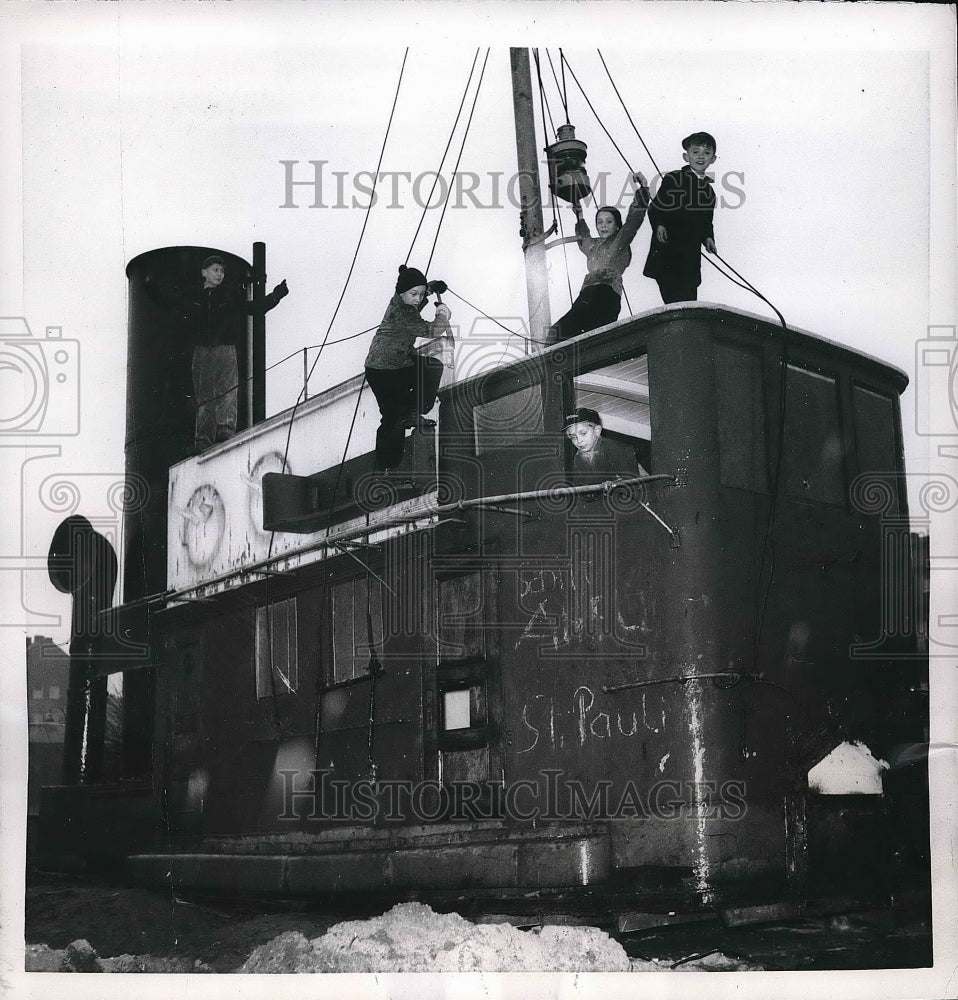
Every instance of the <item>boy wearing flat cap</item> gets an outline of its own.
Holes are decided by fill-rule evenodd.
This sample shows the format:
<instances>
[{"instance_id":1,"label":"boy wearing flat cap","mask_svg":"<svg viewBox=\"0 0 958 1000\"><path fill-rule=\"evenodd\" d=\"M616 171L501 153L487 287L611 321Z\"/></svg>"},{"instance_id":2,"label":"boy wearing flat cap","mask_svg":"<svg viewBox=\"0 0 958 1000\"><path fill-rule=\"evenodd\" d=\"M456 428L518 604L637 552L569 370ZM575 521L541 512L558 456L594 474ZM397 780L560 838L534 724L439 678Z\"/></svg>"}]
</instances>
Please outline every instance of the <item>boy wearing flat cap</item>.
<instances>
[{"instance_id":1,"label":"boy wearing flat cap","mask_svg":"<svg viewBox=\"0 0 958 1000\"><path fill-rule=\"evenodd\" d=\"M706 172L716 158L716 140L708 132L695 132L682 140L685 167L665 174L648 212L652 235L649 252L643 273L657 282L664 303L696 300L698 287L701 282L701 247L712 253L716 252L713 228L715 196Z\"/></svg>"},{"instance_id":2,"label":"boy wearing flat cap","mask_svg":"<svg viewBox=\"0 0 958 1000\"><path fill-rule=\"evenodd\" d=\"M572 468L574 479L573 485L592 485L613 479L649 475L637 460L634 451L624 444L601 435L603 430L600 414L592 408L580 407L565 417L564 426L565 433L576 449Z\"/></svg>"},{"instance_id":3,"label":"boy wearing flat cap","mask_svg":"<svg viewBox=\"0 0 958 1000\"><path fill-rule=\"evenodd\" d=\"M233 436L237 428L239 379L237 348L246 331L245 316L253 314L256 305L246 298L242 285L227 285L224 259L217 253L204 258L200 268L202 283L185 292L165 288L153 282L151 276L146 276L146 288L155 301L179 312L192 345L191 371L196 409L194 446L197 453ZM289 293L284 279L264 298L261 307L263 313L271 310Z\"/></svg>"}]
</instances>

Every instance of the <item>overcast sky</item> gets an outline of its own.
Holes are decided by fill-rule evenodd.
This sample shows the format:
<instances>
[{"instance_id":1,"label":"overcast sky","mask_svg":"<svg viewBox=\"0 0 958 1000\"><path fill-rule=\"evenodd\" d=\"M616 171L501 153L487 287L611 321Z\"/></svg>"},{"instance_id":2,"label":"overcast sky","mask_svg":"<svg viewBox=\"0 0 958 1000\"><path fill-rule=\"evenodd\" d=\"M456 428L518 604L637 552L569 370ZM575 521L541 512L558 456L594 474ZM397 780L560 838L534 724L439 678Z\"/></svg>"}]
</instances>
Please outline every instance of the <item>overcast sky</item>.
<instances>
[{"instance_id":1,"label":"overcast sky","mask_svg":"<svg viewBox=\"0 0 958 1000\"><path fill-rule=\"evenodd\" d=\"M35 632L65 639L67 604L48 583L43 562L54 526L74 508L108 516L104 496L122 475L126 342L126 264L139 253L169 245L206 244L249 258L253 241L266 241L270 284L286 277L292 294L268 318L268 364L323 339L345 281L365 217L355 175L375 168L407 44L410 48L382 170L410 174L388 182L372 212L332 340L377 324L416 229L428 183L419 177L439 164L477 46L492 46L461 165L481 204L448 209L430 271L480 308L518 329L526 312L517 212L506 196L516 166L507 45L537 45L557 63L559 46L630 164L651 178L655 172L603 72L595 48L601 48L634 121L662 169L681 166L680 138L696 129L707 129L718 138L717 187L727 203L715 215L718 251L779 307L789 323L869 353L905 370L912 382L902 402L908 469L958 475L958 459L927 459L929 438L915 434L916 402L932 383L914 364L928 325L955 325L955 14L944 6L913 4L544 3L370 4L212 3L6 4L1 8L0 317L24 317L36 339L60 326L71 377L54 389L42 434L2 438L4 508L0 569L3 645L8 654ZM588 171L609 173L609 192L620 191L627 170L567 73L568 115L589 147ZM370 335L326 349L310 392L359 373ZM550 251L553 319L569 306L565 259L574 293L582 279L582 258L573 247ZM625 286L634 313L659 305L655 284L640 275L650 229L642 226ZM763 303L706 269L699 298L773 316ZM298 185L288 208L284 161L296 161L294 180L311 177L310 160L325 161L327 206L312 208L312 192ZM297 359L270 376L268 410L274 413L294 400L302 364ZM424 268L439 219L430 211L409 263ZM477 314L450 297L454 321L468 337ZM15 372L0 365L0 397L24 393ZM564 118L559 92L545 63L547 95L554 119ZM958 441L958 427L945 422L931 444ZM347 207L337 208L334 171L342 172ZM947 408L940 370L932 399ZM567 233L574 217L562 209Z\"/></svg>"}]
</instances>

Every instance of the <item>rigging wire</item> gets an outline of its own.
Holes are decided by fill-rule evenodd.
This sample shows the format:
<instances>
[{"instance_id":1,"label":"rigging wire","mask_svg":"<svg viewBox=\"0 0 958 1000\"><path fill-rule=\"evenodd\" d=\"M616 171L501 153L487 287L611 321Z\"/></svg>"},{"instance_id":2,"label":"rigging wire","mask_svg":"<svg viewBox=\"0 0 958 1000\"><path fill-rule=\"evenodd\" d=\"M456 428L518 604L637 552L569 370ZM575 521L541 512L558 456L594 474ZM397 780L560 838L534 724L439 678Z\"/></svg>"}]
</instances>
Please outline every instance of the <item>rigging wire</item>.
<instances>
[{"instance_id":1,"label":"rigging wire","mask_svg":"<svg viewBox=\"0 0 958 1000\"><path fill-rule=\"evenodd\" d=\"M551 54L547 47L546 53L557 91L561 103L566 114L566 119L568 124L568 116L567 103L564 94L564 88L560 83L556 73Z\"/></svg>"},{"instance_id":2,"label":"rigging wire","mask_svg":"<svg viewBox=\"0 0 958 1000\"><path fill-rule=\"evenodd\" d=\"M540 101L541 115L544 133L546 128L546 120L547 102L545 98L544 87L541 72L541 64L538 49L533 49L533 53L536 69ZM557 135L551 113L551 107L548 110L548 121L554 142L557 137Z\"/></svg>"},{"instance_id":3,"label":"rigging wire","mask_svg":"<svg viewBox=\"0 0 958 1000\"><path fill-rule=\"evenodd\" d=\"M546 129L546 114L548 110L548 119L555 138L556 134L541 75L538 49L533 50L536 66L540 100L541 116L544 134ZM551 208L554 221L557 223L560 235L560 239L564 241L565 237L564 228L561 215L558 211L555 195L550 185ZM570 301L570 307L574 301L570 277L569 266L566 244L561 242L568 290Z\"/></svg>"},{"instance_id":4,"label":"rigging wire","mask_svg":"<svg viewBox=\"0 0 958 1000\"><path fill-rule=\"evenodd\" d=\"M787 325L780 311L752 284L717 253L713 255L741 281L737 281L702 252L700 252L702 258L706 261L729 281L741 288L751 292L767 304L777 316L783 327ZM660 168L634 121L603 56L600 49L596 49L598 55L612 87L636 135L650 159L658 175L663 176ZM583 90L582 93L603 129L609 135ZM570 65L569 69L581 91L582 88Z\"/></svg>"},{"instance_id":5,"label":"rigging wire","mask_svg":"<svg viewBox=\"0 0 958 1000\"><path fill-rule=\"evenodd\" d=\"M562 79L563 104L566 115L566 125L570 124L569 120L568 105L565 71L566 61L561 46L559 49L560 67Z\"/></svg>"},{"instance_id":6,"label":"rigging wire","mask_svg":"<svg viewBox=\"0 0 958 1000\"><path fill-rule=\"evenodd\" d=\"M491 49L487 47L470 112L465 128L462 141L456 163L451 176L454 181L462 157L476 107ZM427 275L433 258L449 201L452 185L450 184L439 221L425 271Z\"/></svg>"},{"instance_id":7,"label":"rigging wire","mask_svg":"<svg viewBox=\"0 0 958 1000\"><path fill-rule=\"evenodd\" d=\"M431 199L437 185L449 150L459 123L464 105L473 76L480 48L477 47L457 113L444 150L431 188L423 206L423 210L404 262L407 266L414 246L424 223Z\"/></svg>"},{"instance_id":8,"label":"rigging wire","mask_svg":"<svg viewBox=\"0 0 958 1000\"><path fill-rule=\"evenodd\" d=\"M317 365L343 301L358 258L359 252L367 227L372 208L375 201L375 192L386 147L395 113L409 51L408 45L405 51L384 137L373 179L373 183L361 230L353 256L340 296L328 325L323 341L306 377L306 383ZM305 398L306 386L305 384L292 408L288 423L286 440L283 456L284 467L288 455L295 412L299 404ZM271 534L270 551L274 538Z\"/></svg>"},{"instance_id":9,"label":"rigging wire","mask_svg":"<svg viewBox=\"0 0 958 1000\"><path fill-rule=\"evenodd\" d=\"M450 287L447 291L484 317L490 320L499 326L504 330L511 335L519 338L528 343L528 338L524 337L520 332L512 330L498 320L486 313L477 306L467 300Z\"/></svg>"},{"instance_id":10,"label":"rigging wire","mask_svg":"<svg viewBox=\"0 0 958 1000\"><path fill-rule=\"evenodd\" d=\"M645 141L634 122L624 101L613 79L610 71L601 52L598 48L597 52L611 84L622 106L631 125L650 160L655 168L657 173L661 175L661 170Z\"/></svg>"},{"instance_id":11,"label":"rigging wire","mask_svg":"<svg viewBox=\"0 0 958 1000\"><path fill-rule=\"evenodd\" d=\"M602 121L577 77L572 67L563 56L564 62L568 64L569 71L572 76L582 95L597 121L631 173L635 172L628 160Z\"/></svg>"},{"instance_id":12,"label":"rigging wire","mask_svg":"<svg viewBox=\"0 0 958 1000\"><path fill-rule=\"evenodd\" d=\"M753 633L753 645L752 652L753 666L757 666L759 650L775 569L774 527L778 506L782 457L784 449L784 431L787 401L787 379L789 336L787 324L781 312L747 279L717 253L713 254L740 282L735 280L701 250L699 255L728 280L755 295L769 306L778 318L784 331L780 363L781 367L779 417L777 436L777 452L771 487L771 499L761 552L761 561L759 567L759 580L763 575L764 566L768 567L761 596L757 599ZM599 56L615 92L637 136L660 176L661 171L633 120L600 51ZM569 71L598 122L630 170L631 166L603 124L570 65Z\"/></svg>"},{"instance_id":13,"label":"rigging wire","mask_svg":"<svg viewBox=\"0 0 958 1000\"><path fill-rule=\"evenodd\" d=\"M367 206L362 227L343 287L317 355L304 380L304 384L291 410L287 424L287 431L281 467L286 468L296 410L306 395L309 378L323 352L342 303L356 264L375 198L376 187L397 104L409 51L408 45L405 50L374 177L369 202ZM272 632L269 613L265 621L267 626L266 647L268 654L268 668L272 693L272 720L278 729L282 725L282 720L275 692L275 682L272 649ZM276 534L274 529L271 533L266 558L271 557ZM269 595L269 578L267 577L264 595L267 610L270 606ZM356 410L353 417L354 423L365 382L365 377L357 397ZM341 463L336 483L337 490L346 451ZM333 503L336 498L334 488Z\"/></svg>"}]
</instances>

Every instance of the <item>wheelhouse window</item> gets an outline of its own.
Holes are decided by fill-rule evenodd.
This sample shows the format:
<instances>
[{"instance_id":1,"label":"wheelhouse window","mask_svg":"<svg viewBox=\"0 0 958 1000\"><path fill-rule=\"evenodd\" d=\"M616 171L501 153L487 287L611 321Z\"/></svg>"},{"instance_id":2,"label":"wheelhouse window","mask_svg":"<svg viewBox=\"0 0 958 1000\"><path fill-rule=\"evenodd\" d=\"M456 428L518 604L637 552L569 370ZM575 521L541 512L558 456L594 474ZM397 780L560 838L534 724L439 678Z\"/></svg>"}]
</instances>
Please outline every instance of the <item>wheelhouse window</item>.
<instances>
[{"instance_id":1,"label":"wheelhouse window","mask_svg":"<svg viewBox=\"0 0 958 1000\"><path fill-rule=\"evenodd\" d=\"M722 485L760 492L768 490L768 470L764 384L761 355L757 352L731 343L716 342L716 375L718 431L720 446L720 474Z\"/></svg>"},{"instance_id":2,"label":"wheelhouse window","mask_svg":"<svg viewBox=\"0 0 958 1000\"><path fill-rule=\"evenodd\" d=\"M790 364L787 371L784 435L783 475L786 495L833 504L843 504L845 496L844 460L839 412L838 385L834 377Z\"/></svg>"},{"instance_id":3,"label":"wheelhouse window","mask_svg":"<svg viewBox=\"0 0 958 1000\"><path fill-rule=\"evenodd\" d=\"M255 658L256 680L256 695L258 699L285 694L294 694L298 688L297 607L295 597L258 607L256 611Z\"/></svg>"},{"instance_id":4,"label":"wheelhouse window","mask_svg":"<svg viewBox=\"0 0 958 1000\"><path fill-rule=\"evenodd\" d=\"M633 358L620 361L574 377L574 408L586 407L596 410L601 417L604 436L621 441L634 449L639 463L648 470L651 465L651 418L648 355L643 353Z\"/></svg>"},{"instance_id":5,"label":"wheelhouse window","mask_svg":"<svg viewBox=\"0 0 958 1000\"><path fill-rule=\"evenodd\" d=\"M893 474L899 466L896 441L895 404L890 397L855 384L853 388L853 406L859 474ZM894 514L898 512L899 504L896 496L888 513Z\"/></svg>"},{"instance_id":6,"label":"wheelhouse window","mask_svg":"<svg viewBox=\"0 0 958 1000\"><path fill-rule=\"evenodd\" d=\"M332 589L332 670L330 681L334 685L371 674L371 665L382 657L383 635L383 599L382 584L374 577L360 577L335 585Z\"/></svg>"}]
</instances>

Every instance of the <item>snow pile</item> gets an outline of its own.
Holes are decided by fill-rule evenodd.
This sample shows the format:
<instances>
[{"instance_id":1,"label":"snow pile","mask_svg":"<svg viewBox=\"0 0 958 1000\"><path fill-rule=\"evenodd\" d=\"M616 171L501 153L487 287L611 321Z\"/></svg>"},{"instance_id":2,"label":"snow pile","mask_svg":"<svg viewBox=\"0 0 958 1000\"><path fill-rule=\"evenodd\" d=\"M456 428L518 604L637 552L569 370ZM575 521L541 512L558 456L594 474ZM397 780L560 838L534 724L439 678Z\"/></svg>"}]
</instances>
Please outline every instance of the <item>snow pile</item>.
<instances>
[{"instance_id":1,"label":"snow pile","mask_svg":"<svg viewBox=\"0 0 958 1000\"><path fill-rule=\"evenodd\" d=\"M378 918L334 924L326 934L309 942L300 932L288 932L255 949L239 971L243 973L382 972L629 972L631 964L623 948L605 933L592 927L547 926L538 931L526 932L506 924L475 925L457 914L438 914L422 903L401 903Z\"/></svg>"},{"instance_id":2,"label":"snow pile","mask_svg":"<svg viewBox=\"0 0 958 1000\"><path fill-rule=\"evenodd\" d=\"M87 941L79 938L64 949L53 949L44 944L26 946L24 967L26 972L166 973L208 973L214 970L200 961L145 955L136 956L126 954L113 958L101 958Z\"/></svg>"}]
</instances>

